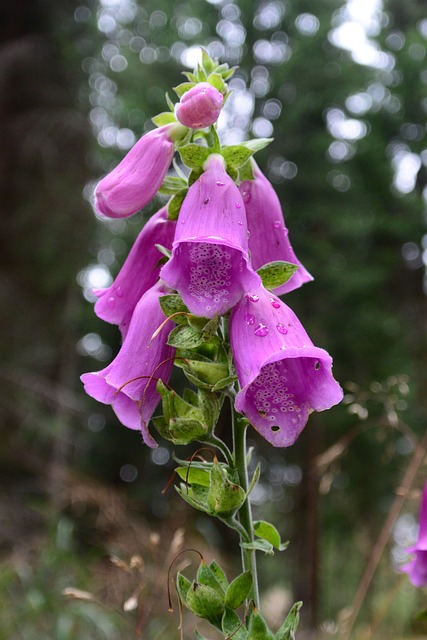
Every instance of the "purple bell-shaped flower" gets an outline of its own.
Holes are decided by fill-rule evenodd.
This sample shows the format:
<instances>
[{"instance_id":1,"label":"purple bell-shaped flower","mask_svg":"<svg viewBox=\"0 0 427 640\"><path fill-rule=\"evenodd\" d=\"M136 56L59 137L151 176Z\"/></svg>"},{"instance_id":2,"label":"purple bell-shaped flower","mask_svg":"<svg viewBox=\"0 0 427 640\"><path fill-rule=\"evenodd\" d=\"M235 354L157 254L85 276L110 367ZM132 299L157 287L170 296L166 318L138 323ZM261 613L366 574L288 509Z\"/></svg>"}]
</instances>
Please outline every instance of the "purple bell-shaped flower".
<instances>
[{"instance_id":1,"label":"purple bell-shaped flower","mask_svg":"<svg viewBox=\"0 0 427 640\"><path fill-rule=\"evenodd\" d=\"M414 558L406 565L402 566L400 570L407 573L412 584L417 587L427 587L427 482L423 489L419 521L419 530L418 539L415 545L407 549L408 553L414 554Z\"/></svg>"}]
</instances>

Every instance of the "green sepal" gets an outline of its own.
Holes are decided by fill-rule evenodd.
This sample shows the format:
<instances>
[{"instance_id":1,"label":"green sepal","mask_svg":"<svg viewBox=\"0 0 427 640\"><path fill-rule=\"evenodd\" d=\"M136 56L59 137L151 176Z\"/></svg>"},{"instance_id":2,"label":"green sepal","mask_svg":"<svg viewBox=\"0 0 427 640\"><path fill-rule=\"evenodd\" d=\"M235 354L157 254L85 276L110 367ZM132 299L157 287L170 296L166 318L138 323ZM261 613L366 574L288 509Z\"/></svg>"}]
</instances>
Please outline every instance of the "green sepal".
<instances>
[{"instance_id":1,"label":"green sepal","mask_svg":"<svg viewBox=\"0 0 427 640\"><path fill-rule=\"evenodd\" d=\"M179 598L183 604L186 604L186 597L189 589L192 583L184 576L180 572L179 571L176 576L176 587Z\"/></svg>"},{"instance_id":2,"label":"green sepal","mask_svg":"<svg viewBox=\"0 0 427 640\"><path fill-rule=\"evenodd\" d=\"M195 440L203 440L207 435L207 430L203 424L199 421L186 418L180 418L176 419L171 423L166 421L162 415L158 417L153 417L152 421L156 429L160 435L174 444L181 445L189 444Z\"/></svg>"},{"instance_id":3,"label":"green sepal","mask_svg":"<svg viewBox=\"0 0 427 640\"><path fill-rule=\"evenodd\" d=\"M249 180L253 180L255 179L253 171L253 165L251 161L250 160L247 162L239 168L239 178L240 182Z\"/></svg>"},{"instance_id":4,"label":"green sepal","mask_svg":"<svg viewBox=\"0 0 427 640\"><path fill-rule=\"evenodd\" d=\"M272 545L276 549L280 551L284 550L289 546L289 542L282 543L279 533L275 526L270 523L266 521L261 520L253 522L253 529L256 536L261 539L266 541Z\"/></svg>"},{"instance_id":5,"label":"green sepal","mask_svg":"<svg viewBox=\"0 0 427 640\"><path fill-rule=\"evenodd\" d=\"M171 251L162 245L157 243L154 245L157 249L165 258L170 259L171 255ZM158 264L161 263L162 263L162 259L160 259Z\"/></svg>"},{"instance_id":6,"label":"green sepal","mask_svg":"<svg viewBox=\"0 0 427 640\"><path fill-rule=\"evenodd\" d=\"M253 580L251 571L246 571L235 578L230 584L226 592L225 599L225 606L231 609L237 609L247 598L252 588Z\"/></svg>"},{"instance_id":7,"label":"green sepal","mask_svg":"<svg viewBox=\"0 0 427 640\"><path fill-rule=\"evenodd\" d=\"M207 75L205 71L199 63L197 66L196 74L198 79L198 82L205 82L207 79Z\"/></svg>"},{"instance_id":8,"label":"green sepal","mask_svg":"<svg viewBox=\"0 0 427 640\"><path fill-rule=\"evenodd\" d=\"M199 169L192 169L188 177L188 187L192 186L203 173L203 169L201 168Z\"/></svg>"},{"instance_id":9,"label":"green sepal","mask_svg":"<svg viewBox=\"0 0 427 640\"><path fill-rule=\"evenodd\" d=\"M170 97L168 93L166 91L165 98L166 102L170 110L170 111L174 112L175 106Z\"/></svg>"},{"instance_id":10,"label":"green sepal","mask_svg":"<svg viewBox=\"0 0 427 640\"><path fill-rule=\"evenodd\" d=\"M303 604L301 600L293 605L285 620L280 628L276 633L275 640L295 640L295 635L299 622L299 612Z\"/></svg>"},{"instance_id":11,"label":"green sepal","mask_svg":"<svg viewBox=\"0 0 427 640\"><path fill-rule=\"evenodd\" d=\"M210 340L214 335L217 331L220 323L220 318L217 316L207 321L209 322L206 322L201 330L204 335L206 340Z\"/></svg>"},{"instance_id":12,"label":"green sepal","mask_svg":"<svg viewBox=\"0 0 427 640\"><path fill-rule=\"evenodd\" d=\"M222 619L222 631L225 637L235 640L247 640L248 636L247 630L244 624L240 619L238 615L232 610L226 607Z\"/></svg>"},{"instance_id":13,"label":"green sepal","mask_svg":"<svg viewBox=\"0 0 427 640\"><path fill-rule=\"evenodd\" d=\"M209 362L198 360L187 360L182 366L183 370L186 375L189 374L200 382L200 388L211 390L214 385L228 376L228 366L226 363L216 362Z\"/></svg>"},{"instance_id":14,"label":"green sepal","mask_svg":"<svg viewBox=\"0 0 427 640\"><path fill-rule=\"evenodd\" d=\"M195 467L191 466L190 468L186 467L179 467L175 469L175 471L181 479L191 485L196 484L206 487L210 487L210 473L208 470Z\"/></svg>"},{"instance_id":15,"label":"green sepal","mask_svg":"<svg viewBox=\"0 0 427 640\"><path fill-rule=\"evenodd\" d=\"M187 186L176 193L172 197L169 201L167 205L168 215L168 220L177 220L184 200L186 196L188 191Z\"/></svg>"},{"instance_id":16,"label":"green sepal","mask_svg":"<svg viewBox=\"0 0 427 640\"><path fill-rule=\"evenodd\" d=\"M179 294L167 294L159 297L159 302L162 310L164 314L167 318L177 313L181 312L184 314L189 314L189 311ZM184 315L180 316L175 316L173 320L176 324L187 324L187 317Z\"/></svg>"},{"instance_id":17,"label":"green sepal","mask_svg":"<svg viewBox=\"0 0 427 640\"><path fill-rule=\"evenodd\" d=\"M224 396L219 397L215 394L199 388L198 393L198 405L204 420L207 425L212 432L217 423L223 402Z\"/></svg>"},{"instance_id":18,"label":"green sepal","mask_svg":"<svg viewBox=\"0 0 427 640\"><path fill-rule=\"evenodd\" d=\"M205 420L202 412L200 408L186 401L182 398L173 390L168 389L162 380L157 380L156 388L162 399L163 416L153 418L153 424L162 436L176 444L187 444L195 440L205 439L209 432L209 427Z\"/></svg>"},{"instance_id":19,"label":"green sepal","mask_svg":"<svg viewBox=\"0 0 427 640\"><path fill-rule=\"evenodd\" d=\"M234 182L238 182L237 181L239 177L239 173L237 169L231 166L227 166L227 173Z\"/></svg>"},{"instance_id":20,"label":"green sepal","mask_svg":"<svg viewBox=\"0 0 427 640\"><path fill-rule=\"evenodd\" d=\"M211 474L209 491L207 497L208 506L212 514L226 517L231 515L241 507L246 498L244 490L236 483L230 480L226 471L221 465L214 461Z\"/></svg>"},{"instance_id":21,"label":"green sepal","mask_svg":"<svg viewBox=\"0 0 427 640\"><path fill-rule=\"evenodd\" d=\"M224 94L226 90L226 84L222 76L218 73L214 72L215 73L210 73L206 81L219 91Z\"/></svg>"},{"instance_id":22,"label":"green sepal","mask_svg":"<svg viewBox=\"0 0 427 640\"><path fill-rule=\"evenodd\" d=\"M199 399L197 392L191 389L187 388L185 388L183 392L183 399L190 404L196 407L200 406L198 401Z\"/></svg>"},{"instance_id":23,"label":"green sepal","mask_svg":"<svg viewBox=\"0 0 427 640\"><path fill-rule=\"evenodd\" d=\"M164 125L174 123L177 121L174 113L170 112L163 112L151 118L152 122L158 127L160 127Z\"/></svg>"},{"instance_id":24,"label":"green sepal","mask_svg":"<svg viewBox=\"0 0 427 640\"><path fill-rule=\"evenodd\" d=\"M240 546L245 549L258 551L262 551L267 555L274 555L274 548L272 544L265 540L261 539L258 539L248 543L242 542L241 541Z\"/></svg>"},{"instance_id":25,"label":"green sepal","mask_svg":"<svg viewBox=\"0 0 427 640\"><path fill-rule=\"evenodd\" d=\"M198 170L202 169L204 164L208 157L211 153L211 151L208 147L197 144L191 143L179 148L178 150L180 154L183 163L189 168L194 170Z\"/></svg>"},{"instance_id":26,"label":"green sepal","mask_svg":"<svg viewBox=\"0 0 427 640\"><path fill-rule=\"evenodd\" d=\"M173 89L179 98L180 98L197 83L193 82L185 82L180 84L175 87L173 87Z\"/></svg>"},{"instance_id":27,"label":"green sepal","mask_svg":"<svg viewBox=\"0 0 427 640\"><path fill-rule=\"evenodd\" d=\"M224 596L221 596L216 590L209 586L193 581L187 593L186 602L187 607L196 615L199 617L210 620L222 616L224 609Z\"/></svg>"},{"instance_id":28,"label":"green sepal","mask_svg":"<svg viewBox=\"0 0 427 640\"><path fill-rule=\"evenodd\" d=\"M177 193L183 189L187 187L187 182L182 177L174 176L166 176L158 192L165 195L172 195Z\"/></svg>"},{"instance_id":29,"label":"green sepal","mask_svg":"<svg viewBox=\"0 0 427 640\"><path fill-rule=\"evenodd\" d=\"M261 466L259 462L256 467L250 483L249 487L247 491L247 495L248 497L256 485L259 479L261 471Z\"/></svg>"},{"instance_id":30,"label":"green sepal","mask_svg":"<svg viewBox=\"0 0 427 640\"><path fill-rule=\"evenodd\" d=\"M173 347L181 349L193 349L201 345L204 341L204 336L200 331L189 325L183 325L181 324L174 328L169 335L167 343Z\"/></svg>"},{"instance_id":31,"label":"green sepal","mask_svg":"<svg viewBox=\"0 0 427 640\"><path fill-rule=\"evenodd\" d=\"M254 152L243 145L232 145L221 149L221 154L226 162L228 167L229 166L237 168L241 167L247 162Z\"/></svg>"},{"instance_id":32,"label":"green sepal","mask_svg":"<svg viewBox=\"0 0 427 640\"><path fill-rule=\"evenodd\" d=\"M252 153L255 153L263 149L269 145L274 139L272 138L256 138L240 143L248 149L252 150Z\"/></svg>"},{"instance_id":33,"label":"green sepal","mask_svg":"<svg viewBox=\"0 0 427 640\"><path fill-rule=\"evenodd\" d=\"M196 581L201 584L211 587L213 589L225 600L225 591L217 579L215 575L212 571L209 565L202 561L199 566L196 576Z\"/></svg>"},{"instance_id":34,"label":"green sepal","mask_svg":"<svg viewBox=\"0 0 427 640\"><path fill-rule=\"evenodd\" d=\"M231 386L237 381L237 376L233 375L235 376L229 376L220 380L213 386L211 390L214 392L218 391Z\"/></svg>"},{"instance_id":35,"label":"green sepal","mask_svg":"<svg viewBox=\"0 0 427 640\"><path fill-rule=\"evenodd\" d=\"M209 567L222 587L225 593L226 589L227 591L228 585L228 581L226 576L224 572L218 563L214 560L210 563Z\"/></svg>"},{"instance_id":36,"label":"green sepal","mask_svg":"<svg viewBox=\"0 0 427 640\"><path fill-rule=\"evenodd\" d=\"M196 640L209 640L204 636L203 636L196 628L195 631L194 630Z\"/></svg>"},{"instance_id":37,"label":"green sepal","mask_svg":"<svg viewBox=\"0 0 427 640\"><path fill-rule=\"evenodd\" d=\"M249 621L248 630L248 640L275 640L274 634L270 631L263 617L258 609L254 608L251 613Z\"/></svg>"},{"instance_id":38,"label":"green sepal","mask_svg":"<svg viewBox=\"0 0 427 640\"><path fill-rule=\"evenodd\" d=\"M258 275L260 276L264 287L269 290L275 289L285 283L291 278L298 268L298 265L282 261L274 261L264 265L257 270Z\"/></svg>"},{"instance_id":39,"label":"green sepal","mask_svg":"<svg viewBox=\"0 0 427 640\"><path fill-rule=\"evenodd\" d=\"M221 74L225 81L231 78L234 74L238 68L238 66L233 66L235 67L232 67L227 70L221 71ZM219 69L220 68L217 68L217 72Z\"/></svg>"},{"instance_id":40,"label":"green sepal","mask_svg":"<svg viewBox=\"0 0 427 640\"><path fill-rule=\"evenodd\" d=\"M194 73L190 72L181 72L181 74L185 76L188 80L190 82L194 82L196 85L197 81L197 78Z\"/></svg>"},{"instance_id":41,"label":"green sepal","mask_svg":"<svg viewBox=\"0 0 427 640\"><path fill-rule=\"evenodd\" d=\"M216 67L216 63L207 52L204 48L201 49L202 59L202 66L204 70L207 74L211 73Z\"/></svg>"},{"instance_id":42,"label":"green sepal","mask_svg":"<svg viewBox=\"0 0 427 640\"><path fill-rule=\"evenodd\" d=\"M186 502L191 506L196 509L212 515L207 505L207 501L208 487L204 487L196 484L189 487L183 484L179 487L175 485L175 489L182 499Z\"/></svg>"}]
</instances>

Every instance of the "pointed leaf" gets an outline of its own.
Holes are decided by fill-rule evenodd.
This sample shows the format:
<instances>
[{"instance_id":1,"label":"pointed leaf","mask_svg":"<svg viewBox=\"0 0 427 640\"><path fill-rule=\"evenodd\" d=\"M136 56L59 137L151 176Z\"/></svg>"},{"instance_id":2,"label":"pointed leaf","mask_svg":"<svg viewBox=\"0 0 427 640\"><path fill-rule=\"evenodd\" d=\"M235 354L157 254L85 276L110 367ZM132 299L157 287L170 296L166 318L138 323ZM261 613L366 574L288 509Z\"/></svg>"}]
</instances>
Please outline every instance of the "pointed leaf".
<instances>
[{"instance_id":1,"label":"pointed leaf","mask_svg":"<svg viewBox=\"0 0 427 640\"><path fill-rule=\"evenodd\" d=\"M184 576L179 572L178 572L176 576L176 584L178 595L182 603L185 604L186 602L186 597L189 587L190 589L191 582Z\"/></svg>"},{"instance_id":2,"label":"pointed leaf","mask_svg":"<svg viewBox=\"0 0 427 640\"><path fill-rule=\"evenodd\" d=\"M288 543L282 543L281 540L280 535L276 528L270 522L262 521L255 521L253 524L254 532L257 537L268 542L275 548L282 551L288 547Z\"/></svg>"},{"instance_id":3,"label":"pointed leaf","mask_svg":"<svg viewBox=\"0 0 427 640\"><path fill-rule=\"evenodd\" d=\"M223 396L221 401L216 394L205 391L207 390L198 389L199 407L203 417L204 423L207 425L209 430L212 431L216 425L222 405Z\"/></svg>"},{"instance_id":4,"label":"pointed leaf","mask_svg":"<svg viewBox=\"0 0 427 640\"><path fill-rule=\"evenodd\" d=\"M244 623L235 612L230 609L226 607L222 619L222 631L225 637L226 638L232 640L248 640L248 635L246 627Z\"/></svg>"},{"instance_id":5,"label":"pointed leaf","mask_svg":"<svg viewBox=\"0 0 427 640\"><path fill-rule=\"evenodd\" d=\"M202 561L199 566L196 577L197 582L205 585L210 587L216 591L221 597L221 598L225 598L225 591L211 569L209 565Z\"/></svg>"},{"instance_id":6,"label":"pointed leaf","mask_svg":"<svg viewBox=\"0 0 427 640\"><path fill-rule=\"evenodd\" d=\"M237 380L237 376L229 376L225 378L223 378L220 380L212 387L212 391L215 392L221 390L234 384Z\"/></svg>"},{"instance_id":7,"label":"pointed leaf","mask_svg":"<svg viewBox=\"0 0 427 640\"><path fill-rule=\"evenodd\" d=\"M253 167L253 166L250 160L247 162L239 168L239 180L242 181L250 180L254 180Z\"/></svg>"},{"instance_id":8,"label":"pointed leaf","mask_svg":"<svg viewBox=\"0 0 427 640\"><path fill-rule=\"evenodd\" d=\"M297 629L299 622L299 612L303 604L301 601L294 604L283 624L277 632L275 638L277 640L295 640L295 633Z\"/></svg>"},{"instance_id":9,"label":"pointed leaf","mask_svg":"<svg viewBox=\"0 0 427 640\"><path fill-rule=\"evenodd\" d=\"M187 194L188 190L189 189L185 188L178 192L174 195L172 197L169 201L167 206L168 208L168 220L175 220L178 218L181 207Z\"/></svg>"},{"instance_id":10,"label":"pointed leaf","mask_svg":"<svg viewBox=\"0 0 427 640\"><path fill-rule=\"evenodd\" d=\"M226 162L228 166L238 168L244 165L249 159L252 155L253 151L249 149L242 145L233 145L221 149L221 154Z\"/></svg>"},{"instance_id":11,"label":"pointed leaf","mask_svg":"<svg viewBox=\"0 0 427 640\"><path fill-rule=\"evenodd\" d=\"M267 289L271 290L280 286L289 280L298 268L298 265L282 261L276 261L265 264L257 270L257 272L261 278L263 286Z\"/></svg>"},{"instance_id":12,"label":"pointed leaf","mask_svg":"<svg viewBox=\"0 0 427 640\"><path fill-rule=\"evenodd\" d=\"M204 339L203 335L199 331L188 325L185 326L181 325L171 331L168 338L168 344L174 347L184 349L192 349L198 347L203 343Z\"/></svg>"},{"instance_id":13,"label":"pointed leaf","mask_svg":"<svg viewBox=\"0 0 427 640\"><path fill-rule=\"evenodd\" d=\"M209 471L203 469L197 468L193 468L192 465L188 471L188 467L179 467L175 469L175 471L181 479L187 482L192 485L197 484L202 486L209 487L210 485L210 475Z\"/></svg>"},{"instance_id":14,"label":"pointed leaf","mask_svg":"<svg viewBox=\"0 0 427 640\"><path fill-rule=\"evenodd\" d=\"M174 113L170 112L163 112L157 115L152 118L151 119L154 124L159 127L168 124L177 122Z\"/></svg>"},{"instance_id":15,"label":"pointed leaf","mask_svg":"<svg viewBox=\"0 0 427 640\"><path fill-rule=\"evenodd\" d=\"M209 565L211 570L220 584L224 590L224 592L227 590L228 586L228 581L224 572L222 569L214 559Z\"/></svg>"},{"instance_id":16,"label":"pointed leaf","mask_svg":"<svg viewBox=\"0 0 427 640\"><path fill-rule=\"evenodd\" d=\"M216 65L214 61L204 48L201 49L202 57L202 65L204 70L208 74L212 72Z\"/></svg>"},{"instance_id":17,"label":"pointed leaf","mask_svg":"<svg viewBox=\"0 0 427 640\"><path fill-rule=\"evenodd\" d=\"M248 497L256 485L259 479L261 471L261 467L260 463L258 463L255 470L253 475L247 492Z\"/></svg>"},{"instance_id":18,"label":"pointed leaf","mask_svg":"<svg viewBox=\"0 0 427 640\"><path fill-rule=\"evenodd\" d=\"M251 149L253 153L255 153L260 150L261 150L270 144L273 140L273 138L255 138L257 139L252 139L248 141L241 143L249 149Z\"/></svg>"},{"instance_id":19,"label":"pointed leaf","mask_svg":"<svg viewBox=\"0 0 427 640\"><path fill-rule=\"evenodd\" d=\"M225 598L225 605L231 609L236 609L246 600L251 590L253 582L251 571L246 571L235 578L230 584L227 590Z\"/></svg>"},{"instance_id":20,"label":"pointed leaf","mask_svg":"<svg viewBox=\"0 0 427 640\"><path fill-rule=\"evenodd\" d=\"M240 543L241 547L249 550L262 551L267 555L274 555L274 548L272 544L267 541L262 539L259 539L249 543Z\"/></svg>"},{"instance_id":21,"label":"pointed leaf","mask_svg":"<svg viewBox=\"0 0 427 640\"><path fill-rule=\"evenodd\" d=\"M248 627L248 640L275 640L273 633L269 629L264 619L259 610L254 608L251 614Z\"/></svg>"},{"instance_id":22,"label":"pointed leaf","mask_svg":"<svg viewBox=\"0 0 427 640\"><path fill-rule=\"evenodd\" d=\"M212 73L207 77L207 82L217 89L219 91L222 93L225 93L226 87L225 81L221 75L217 73Z\"/></svg>"},{"instance_id":23,"label":"pointed leaf","mask_svg":"<svg viewBox=\"0 0 427 640\"><path fill-rule=\"evenodd\" d=\"M180 99L182 95L192 88L196 84L193 82L184 82L177 86L173 88L173 89Z\"/></svg>"},{"instance_id":24,"label":"pointed leaf","mask_svg":"<svg viewBox=\"0 0 427 640\"><path fill-rule=\"evenodd\" d=\"M196 360L188 360L185 364L185 368L188 368L192 374L197 376L202 381L209 385L214 385L228 375L228 367L226 363L211 362L207 362ZM202 340L203 342L203 335Z\"/></svg>"},{"instance_id":25,"label":"pointed leaf","mask_svg":"<svg viewBox=\"0 0 427 640\"><path fill-rule=\"evenodd\" d=\"M174 176L166 176L160 188L159 193L167 195L175 194L176 193L187 187L186 180L180 177Z\"/></svg>"},{"instance_id":26,"label":"pointed leaf","mask_svg":"<svg viewBox=\"0 0 427 640\"><path fill-rule=\"evenodd\" d=\"M170 98L169 94L167 92L165 95L166 102L171 111L174 112L175 107L174 104Z\"/></svg>"}]
</instances>

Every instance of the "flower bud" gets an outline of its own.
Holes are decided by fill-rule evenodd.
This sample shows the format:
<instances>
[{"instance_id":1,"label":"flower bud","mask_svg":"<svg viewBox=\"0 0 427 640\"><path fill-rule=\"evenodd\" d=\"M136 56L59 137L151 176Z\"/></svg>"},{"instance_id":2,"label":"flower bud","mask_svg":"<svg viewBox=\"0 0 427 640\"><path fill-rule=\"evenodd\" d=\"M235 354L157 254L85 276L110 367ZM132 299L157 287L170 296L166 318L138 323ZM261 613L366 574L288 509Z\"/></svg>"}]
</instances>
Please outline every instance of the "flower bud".
<instances>
[{"instance_id":1,"label":"flower bud","mask_svg":"<svg viewBox=\"0 0 427 640\"><path fill-rule=\"evenodd\" d=\"M203 82L196 85L182 96L181 100L176 107L176 116L179 122L187 127L194 129L198 129L207 127L213 124L218 119L221 109L223 101L223 96L217 89L207 82Z\"/></svg>"}]
</instances>

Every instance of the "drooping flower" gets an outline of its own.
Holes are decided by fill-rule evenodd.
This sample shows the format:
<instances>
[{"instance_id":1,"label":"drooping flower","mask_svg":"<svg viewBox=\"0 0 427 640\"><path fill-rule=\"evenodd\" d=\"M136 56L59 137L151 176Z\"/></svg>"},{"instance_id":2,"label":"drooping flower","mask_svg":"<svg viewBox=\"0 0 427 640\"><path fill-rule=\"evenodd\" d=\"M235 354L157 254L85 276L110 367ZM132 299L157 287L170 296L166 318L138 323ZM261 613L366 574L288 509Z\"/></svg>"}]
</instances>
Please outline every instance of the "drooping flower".
<instances>
[{"instance_id":1,"label":"drooping flower","mask_svg":"<svg viewBox=\"0 0 427 640\"><path fill-rule=\"evenodd\" d=\"M427 484L426 482L422 496L419 520L419 530L418 539L415 545L407 549L408 553L414 554L414 558L406 565L402 566L400 570L407 573L412 584L417 587L427 587Z\"/></svg>"},{"instance_id":2,"label":"drooping flower","mask_svg":"<svg viewBox=\"0 0 427 640\"><path fill-rule=\"evenodd\" d=\"M223 95L217 89L207 82L201 82L185 93L181 98L175 109L175 114L179 122L187 127L194 129L198 129L207 127L215 123L219 116L223 101Z\"/></svg>"},{"instance_id":3,"label":"drooping flower","mask_svg":"<svg viewBox=\"0 0 427 640\"><path fill-rule=\"evenodd\" d=\"M107 322L119 325L123 338L126 335L133 312L138 302L144 293L158 281L161 266L159 262L163 256L154 244L159 244L171 250L176 222L168 219L167 208L163 207L147 221L137 238L123 266L112 285L108 288L95 290L95 293L99 298L95 305L95 312L99 317Z\"/></svg>"},{"instance_id":4,"label":"drooping flower","mask_svg":"<svg viewBox=\"0 0 427 640\"><path fill-rule=\"evenodd\" d=\"M288 306L262 286L243 297L231 312L230 323L230 339L238 378L241 389L237 395L235 403L236 410L244 415L263 437L276 447L287 447L295 442L305 425L312 410L321 411L329 408L341 401L344 393L332 375L332 359L325 350L315 347L296 316Z\"/></svg>"},{"instance_id":5,"label":"drooping flower","mask_svg":"<svg viewBox=\"0 0 427 640\"><path fill-rule=\"evenodd\" d=\"M171 321L167 322L156 337L152 341L152 335L165 320L158 298L165 293L164 286L160 281L146 292L135 308L127 335L117 356L108 366L101 371L83 374L81 377L86 393L100 402L111 405L121 423L128 428L136 430L141 429L144 442L150 447L157 447L156 442L149 433L147 425L160 399L155 382L160 379L167 384L171 372L175 350L166 344L168 335L174 325Z\"/></svg>"},{"instance_id":6,"label":"drooping flower","mask_svg":"<svg viewBox=\"0 0 427 640\"><path fill-rule=\"evenodd\" d=\"M177 224L172 256L161 272L161 276L169 286L177 290L192 313L210 318L224 313L234 305L246 291L259 286L260 278L253 270L249 262L246 217L244 205L238 188L226 172L223 157L213 153L205 163L205 171L201 176L190 188L181 208Z\"/></svg>"},{"instance_id":7,"label":"drooping flower","mask_svg":"<svg viewBox=\"0 0 427 640\"><path fill-rule=\"evenodd\" d=\"M272 185L263 174L252 159L253 166L254 180L243 181L240 186L240 190L243 196L247 217L248 229L250 233L249 246L253 268L258 269L266 263L276 261L283 261L298 265L298 269L287 282L274 290L278 296L289 292L314 279L297 258L294 252L288 237L288 230L285 223L279 199Z\"/></svg>"},{"instance_id":8,"label":"drooping flower","mask_svg":"<svg viewBox=\"0 0 427 640\"><path fill-rule=\"evenodd\" d=\"M177 125L169 124L153 130L142 136L118 165L99 182L95 190L95 208L99 213L112 218L121 218L130 216L145 206L156 194L160 187L172 161L174 150L173 136Z\"/></svg>"}]
</instances>

